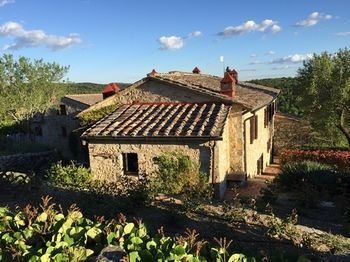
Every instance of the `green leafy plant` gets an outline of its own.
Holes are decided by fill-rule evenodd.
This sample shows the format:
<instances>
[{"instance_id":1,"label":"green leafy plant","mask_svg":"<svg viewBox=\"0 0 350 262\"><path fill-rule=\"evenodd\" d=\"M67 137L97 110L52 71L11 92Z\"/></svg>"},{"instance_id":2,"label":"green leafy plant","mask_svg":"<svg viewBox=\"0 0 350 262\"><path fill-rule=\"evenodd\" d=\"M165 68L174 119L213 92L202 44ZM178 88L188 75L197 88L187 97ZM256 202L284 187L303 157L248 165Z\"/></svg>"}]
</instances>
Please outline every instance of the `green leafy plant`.
<instances>
[{"instance_id":1,"label":"green leafy plant","mask_svg":"<svg viewBox=\"0 0 350 262\"><path fill-rule=\"evenodd\" d=\"M119 106L118 104L114 104L107 106L97 109L84 112L79 115L79 122L81 126L89 126L95 123L103 118L108 115L115 111Z\"/></svg>"},{"instance_id":2,"label":"green leafy plant","mask_svg":"<svg viewBox=\"0 0 350 262\"><path fill-rule=\"evenodd\" d=\"M155 163L158 167L157 171L150 177L149 194L151 198L160 193L174 195L178 196L184 204L185 209L189 210L198 208L202 202L210 202L212 197L212 189L208 182L207 176L199 171L199 166L186 155L178 151L177 152L165 153L155 159Z\"/></svg>"},{"instance_id":3,"label":"green leafy plant","mask_svg":"<svg viewBox=\"0 0 350 262\"><path fill-rule=\"evenodd\" d=\"M102 249L108 245L122 247L130 262L145 261L221 261L229 262L242 261L256 261L253 257L249 257L243 254L233 252L229 249L231 242L224 238L216 239L214 244L198 239L198 234L193 230L186 230L185 234L174 238L165 235L162 228L155 234L149 234L147 227L140 219L135 222L128 222L125 216L120 214L117 220L106 220L100 217L95 221L85 218L81 212L73 205L66 214L51 203L49 197L45 197L39 208L29 206L15 213L11 212L6 208L0 208L0 261L84 261L97 256Z\"/></svg>"},{"instance_id":4,"label":"green leafy plant","mask_svg":"<svg viewBox=\"0 0 350 262\"><path fill-rule=\"evenodd\" d=\"M70 165L63 165L62 162L58 162L51 166L51 167L47 172L47 177L50 184L57 186L68 186L81 187L85 187L92 181L92 176L89 169L82 166L75 165L72 161Z\"/></svg>"}]
</instances>

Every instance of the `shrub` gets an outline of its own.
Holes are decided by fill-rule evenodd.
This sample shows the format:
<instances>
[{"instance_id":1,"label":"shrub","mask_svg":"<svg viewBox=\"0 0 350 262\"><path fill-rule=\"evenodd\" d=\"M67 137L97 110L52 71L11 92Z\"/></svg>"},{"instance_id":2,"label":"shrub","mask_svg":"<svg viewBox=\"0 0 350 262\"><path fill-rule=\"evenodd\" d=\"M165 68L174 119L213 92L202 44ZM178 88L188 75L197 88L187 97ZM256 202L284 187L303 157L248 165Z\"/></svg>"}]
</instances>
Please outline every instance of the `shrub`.
<instances>
[{"instance_id":1,"label":"shrub","mask_svg":"<svg viewBox=\"0 0 350 262\"><path fill-rule=\"evenodd\" d=\"M281 173L274 181L280 189L287 191L296 191L305 195L305 200L309 199L312 200L312 193L318 194L323 193L338 195L346 192L343 191L349 191L350 177L348 173L342 173L334 170L331 166L311 161L303 161L301 162L296 162L284 165Z\"/></svg>"},{"instance_id":2,"label":"shrub","mask_svg":"<svg viewBox=\"0 0 350 262\"><path fill-rule=\"evenodd\" d=\"M350 163L350 150L344 151L346 150L314 150L292 149L280 149L279 153L281 160L281 164L284 165L288 163L294 162L298 162L306 160L314 161L329 165L336 169L344 171L349 171Z\"/></svg>"},{"instance_id":3,"label":"shrub","mask_svg":"<svg viewBox=\"0 0 350 262\"><path fill-rule=\"evenodd\" d=\"M190 157L185 155L181 152L173 152L171 153L164 153L155 159L155 163L158 167L157 171L150 177L149 195L152 197L160 193L177 195L183 202L185 207L191 209L197 207L201 201L202 202L210 201L212 197L212 190L210 185L209 185L207 176L199 171L199 166L190 159Z\"/></svg>"},{"instance_id":4,"label":"shrub","mask_svg":"<svg viewBox=\"0 0 350 262\"><path fill-rule=\"evenodd\" d=\"M98 109L85 112L79 115L79 121L81 126L89 126L95 123L101 119L115 111L119 106L118 104L111 104L113 105L106 106Z\"/></svg>"},{"instance_id":5,"label":"shrub","mask_svg":"<svg viewBox=\"0 0 350 262\"><path fill-rule=\"evenodd\" d=\"M73 162L69 165L64 166L61 161L51 166L47 173L47 177L49 182L53 185L58 186L66 186L81 187L85 187L91 182L92 178L90 170L82 166L76 165Z\"/></svg>"},{"instance_id":6,"label":"shrub","mask_svg":"<svg viewBox=\"0 0 350 262\"><path fill-rule=\"evenodd\" d=\"M4 208L0 208L0 261L83 261L88 260L93 261L102 249L108 245L121 247L125 256L122 260L131 262L142 261L249 261L256 260L243 254L229 252L230 241L221 238L214 244L198 239L198 234L193 230L186 230L185 234L175 237L166 236L161 228L156 234L150 234L146 225L139 219L135 223L127 221L121 213L117 220L106 220L99 218L95 221L85 218L81 212L73 205L66 215L60 210L56 209L54 204L49 203L50 198L46 197L39 208L28 206L15 214Z\"/></svg>"}]
</instances>

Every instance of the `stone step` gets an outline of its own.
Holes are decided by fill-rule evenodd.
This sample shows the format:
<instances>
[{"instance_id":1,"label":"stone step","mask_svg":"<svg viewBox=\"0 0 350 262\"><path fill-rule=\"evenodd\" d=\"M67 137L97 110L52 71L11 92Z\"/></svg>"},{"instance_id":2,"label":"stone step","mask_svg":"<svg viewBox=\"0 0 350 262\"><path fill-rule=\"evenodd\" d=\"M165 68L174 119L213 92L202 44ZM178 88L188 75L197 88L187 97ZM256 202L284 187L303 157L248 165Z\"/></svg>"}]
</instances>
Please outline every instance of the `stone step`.
<instances>
[{"instance_id":1,"label":"stone step","mask_svg":"<svg viewBox=\"0 0 350 262\"><path fill-rule=\"evenodd\" d=\"M275 179L276 176L274 175L269 175L261 174L263 175L258 175L254 176L254 179L262 180L266 180L265 181L267 180L270 181L274 179Z\"/></svg>"}]
</instances>

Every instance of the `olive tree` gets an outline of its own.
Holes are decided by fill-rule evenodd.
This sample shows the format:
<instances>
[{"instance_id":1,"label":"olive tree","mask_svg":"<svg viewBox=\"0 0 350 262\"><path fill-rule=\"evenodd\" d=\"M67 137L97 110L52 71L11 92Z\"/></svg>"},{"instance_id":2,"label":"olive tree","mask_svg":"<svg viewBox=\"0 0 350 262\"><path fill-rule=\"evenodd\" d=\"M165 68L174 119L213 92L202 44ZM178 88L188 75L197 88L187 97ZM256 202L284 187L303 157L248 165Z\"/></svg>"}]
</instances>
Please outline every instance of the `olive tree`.
<instances>
[{"instance_id":1,"label":"olive tree","mask_svg":"<svg viewBox=\"0 0 350 262\"><path fill-rule=\"evenodd\" d=\"M298 94L300 107L304 109L304 116L308 118L315 130L332 141L335 146L341 144L345 140L350 148L350 52L347 48L338 50L335 54L324 52L319 55L315 54L310 60L304 62L303 67L298 70L299 84L295 91Z\"/></svg>"},{"instance_id":2,"label":"olive tree","mask_svg":"<svg viewBox=\"0 0 350 262\"><path fill-rule=\"evenodd\" d=\"M0 121L10 121L19 122L27 120L34 116L38 112L42 113L56 103L63 91L63 87L60 83L68 71L69 67L60 66L56 63L51 63L45 62L41 59L33 61L24 57L19 57L17 61L12 55L4 54L0 59Z\"/></svg>"}]
</instances>

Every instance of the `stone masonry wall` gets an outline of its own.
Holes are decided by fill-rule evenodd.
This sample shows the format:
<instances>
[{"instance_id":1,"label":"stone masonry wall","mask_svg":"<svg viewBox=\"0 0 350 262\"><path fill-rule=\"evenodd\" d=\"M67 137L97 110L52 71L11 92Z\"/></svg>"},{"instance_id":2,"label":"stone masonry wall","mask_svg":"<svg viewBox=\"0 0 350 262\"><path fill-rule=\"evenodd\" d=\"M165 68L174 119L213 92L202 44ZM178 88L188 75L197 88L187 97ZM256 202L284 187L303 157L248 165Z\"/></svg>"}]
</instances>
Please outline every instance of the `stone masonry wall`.
<instances>
[{"instance_id":1,"label":"stone masonry wall","mask_svg":"<svg viewBox=\"0 0 350 262\"><path fill-rule=\"evenodd\" d=\"M139 174L151 174L156 168L153 159L163 153L176 151L178 150L189 156L192 160L203 164L201 166L201 170L210 175L209 165L210 161L210 153L209 155L207 146L194 143L188 144L165 144L164 142L146 143L132 143L128 142L122 143L118 142L117 144L112 141L108 142L104 141L89 141L89 148L90 166L95 179L111 181L116 181L119 176L123 175L123 168L122 153L137 153L138 157Z\"/></svg>"},{"instance_id":2,"label":"stone masonry wall","mask_svg":"<svg viewBox=\"0 0 350 262\"><path fill-rule=\"evenodd\" d=\"M271 152L272 147L271 145L269 151L267 144L270 138L272 142L274 126L274 122L272 119L271 123L264 127L264 109L267 107L263 107L254 113L258 116L258 138L253 141L253 144L250 143L250 123L249 118L254 115L252 113L248 113L243 116L243 121L245 121L245 133L246 155L246 170L248 177L254 177L257 173L257 162L259 158L263 155L263 169L270 163Z\"/></svg>"}]
</instances>

